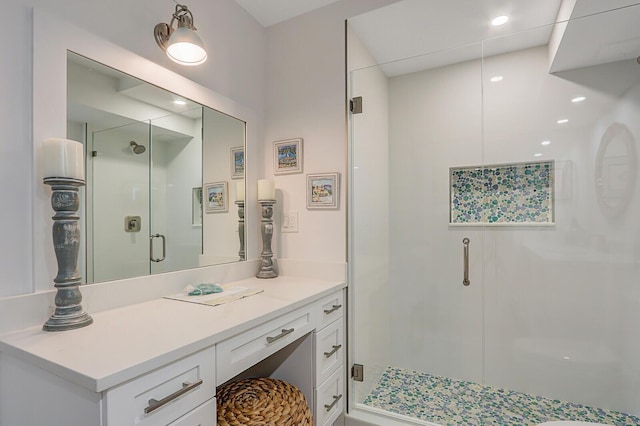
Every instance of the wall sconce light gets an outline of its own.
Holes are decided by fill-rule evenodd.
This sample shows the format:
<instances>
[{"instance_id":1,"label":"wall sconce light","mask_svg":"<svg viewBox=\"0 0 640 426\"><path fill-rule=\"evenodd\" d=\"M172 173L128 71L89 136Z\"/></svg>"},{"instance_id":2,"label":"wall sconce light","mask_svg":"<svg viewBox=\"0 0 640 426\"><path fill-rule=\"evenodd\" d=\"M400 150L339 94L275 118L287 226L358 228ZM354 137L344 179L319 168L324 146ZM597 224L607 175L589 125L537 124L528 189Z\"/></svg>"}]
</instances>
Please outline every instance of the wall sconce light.
<instances>
[{"instance_id":1,"label":"wall sconce light","mask_svg":"<svg viewBox=\"0 0 640 426\"><path fill-rule=\"evenodd\" d=\"M157 43L166 53L171 60L182 65L193 66L201 64L205 62L207 58L207 53L199 36L195 33L196 29L193 23L193 16L186 6L177 4L171 20L169 24L163 23L157 24L154 29L154 35ZM177 22L177 28L174 29L174 22Z\"/></svg>"}]
</instances>

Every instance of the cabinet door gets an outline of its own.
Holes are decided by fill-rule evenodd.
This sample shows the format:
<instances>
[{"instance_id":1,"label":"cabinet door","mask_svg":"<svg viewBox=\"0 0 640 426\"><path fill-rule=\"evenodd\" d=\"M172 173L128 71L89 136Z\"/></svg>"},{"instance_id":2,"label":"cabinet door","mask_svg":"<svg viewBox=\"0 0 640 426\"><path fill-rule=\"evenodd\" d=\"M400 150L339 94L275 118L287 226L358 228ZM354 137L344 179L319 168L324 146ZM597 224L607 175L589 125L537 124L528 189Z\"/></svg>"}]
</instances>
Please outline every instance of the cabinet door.
<instances>
[{"instance_id":1,"label":"cabinet door","mask_svg":"<svg viewBox=\"0 0 640 426\"><path fill-rule=\"evenodd\" d=\"M340 415L344 410L344 369L340 368L325 382L315 391L315 424L319 426L331 425Z\"/></svg>"},{"instance_id":2,"label":"cabinet door","mask_svg":"<svg viewBox=\"0 0 640 426\"><path fill-rule=\"evenodd\" d=\"M343 318L341 318L315 334L315 342L316 387L322 383L337 369L344 364L344 354L345 348Z\"/></svg>"}]
</instances>

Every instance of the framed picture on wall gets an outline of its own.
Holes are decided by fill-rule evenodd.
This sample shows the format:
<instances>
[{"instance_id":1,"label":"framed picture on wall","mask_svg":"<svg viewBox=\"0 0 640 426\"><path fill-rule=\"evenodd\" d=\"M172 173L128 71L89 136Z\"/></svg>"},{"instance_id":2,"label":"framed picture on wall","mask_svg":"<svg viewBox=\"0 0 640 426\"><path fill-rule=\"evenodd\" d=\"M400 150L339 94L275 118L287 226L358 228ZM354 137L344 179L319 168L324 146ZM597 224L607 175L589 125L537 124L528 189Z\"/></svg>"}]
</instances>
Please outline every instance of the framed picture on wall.
<instances>
[{"instance_id":1,"label":"framed picture on wall","mask_svg":"<svg viewBox=\"0 0 640 426\"><path fill-rule=\"evenodd\" d=\"M295 138L297 139L292 139L274 142L274 150L273 154L274 158L274 169L273 171L275 175L302 173L303 169L303 138Z\"/></svg>"},{"instance_id":2,"label":"framed picture on wall","mask_svg":"<svg viewBox=\"0 0 640 426\"><path fill-rule=\"evenodd\" d=\"M231 150L231 165L230 163L231 177L233 179L243 179L245 171L244 148L242 147L232 147Z\"/></svg>"},{"instance_id":3,"label":"framed picture on wall","mask_svg":"<svg viewBox=\"0 0 640 426\"><path fill-rule=\"evenodd\" d=\"M228 209L228 186L226 180L221 182L218 182L205 184L204 196L207 196L204 200L205 210L207 213L226 212Z\"/></svg>"},{"instance_id":4,"label":"framed picture on wall","mask_svg":"<svg viewBox=\"0 0 640 426\"><path fill-rule=\"evenodd\" d=\"M338 209L339 191L339 173L327 173L325 174L311 174L307 175L307 209Z\"/></svg>"}]
</instances>

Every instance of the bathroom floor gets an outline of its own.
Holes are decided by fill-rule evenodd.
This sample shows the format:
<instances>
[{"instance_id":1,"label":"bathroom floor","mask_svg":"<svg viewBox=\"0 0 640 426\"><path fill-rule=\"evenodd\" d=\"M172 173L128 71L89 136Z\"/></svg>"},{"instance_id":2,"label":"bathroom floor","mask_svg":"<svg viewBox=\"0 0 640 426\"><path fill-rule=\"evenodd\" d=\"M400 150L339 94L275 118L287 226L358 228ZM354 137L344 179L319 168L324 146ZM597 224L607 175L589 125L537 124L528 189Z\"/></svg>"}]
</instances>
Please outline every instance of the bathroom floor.
<instances>
[{"instance_id":1,"label":"bathroom floor","mask_svg":"<svg viewBox=\"0 0 640 426\"><path fill-rule=\"evenodd\" d=\"M622 413L590 407L578 404L549 399L518 392L401 369L388 367L376 387L364 400L365 405L443 425L488 426L533 426L546 421L557 420L577 420L621 426L640 426L640 418Z\"/></svg>"}]
</instances>

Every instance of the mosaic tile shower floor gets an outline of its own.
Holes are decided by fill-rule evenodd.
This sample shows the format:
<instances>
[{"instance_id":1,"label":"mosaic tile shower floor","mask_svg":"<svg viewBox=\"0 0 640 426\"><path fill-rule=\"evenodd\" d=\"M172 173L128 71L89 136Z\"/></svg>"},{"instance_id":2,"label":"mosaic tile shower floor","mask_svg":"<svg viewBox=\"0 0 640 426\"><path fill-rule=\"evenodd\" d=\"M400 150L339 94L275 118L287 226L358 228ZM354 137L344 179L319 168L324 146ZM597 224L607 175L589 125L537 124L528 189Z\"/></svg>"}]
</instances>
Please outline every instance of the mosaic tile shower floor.
<instances>
[{"instance_id":1,"label":"mosaic tile shower floor","mask_svg":"<svg viewBox=\"0 0 640 426\"><path fill-rule=\"evenodd\" d=\"M549 399L508 390L401 369L388 367L376 387L364 400L364 405L426 421L448 426L533 426L546 421L559 420L570 420L609 424L617 426L640 426L640 418L613 411L594 408L578 404Z\"/></svg>"}]
</instances>

